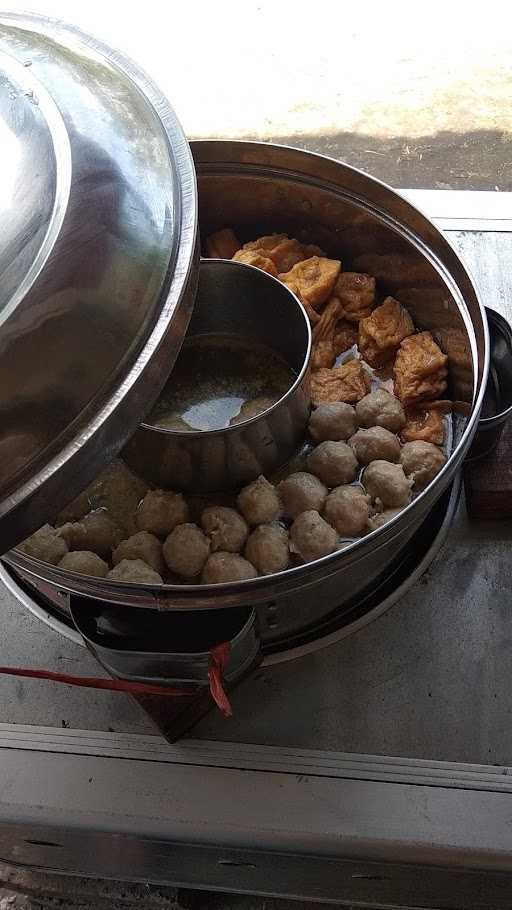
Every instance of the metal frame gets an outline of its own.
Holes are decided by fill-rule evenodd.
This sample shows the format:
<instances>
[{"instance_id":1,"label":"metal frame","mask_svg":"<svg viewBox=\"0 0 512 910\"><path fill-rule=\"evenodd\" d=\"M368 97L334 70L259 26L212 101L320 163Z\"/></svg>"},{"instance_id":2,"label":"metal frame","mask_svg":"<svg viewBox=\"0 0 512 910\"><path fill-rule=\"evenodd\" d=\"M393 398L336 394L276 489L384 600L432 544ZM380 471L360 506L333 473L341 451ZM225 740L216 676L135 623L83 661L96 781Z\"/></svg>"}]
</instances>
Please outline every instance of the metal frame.
<instances>
[{"instance_id":1,"label":"metal frame","mask_svg":"<svg viewBox=\"0 0 512 910\"><path fill-rule=\"evenodd\" d=\"M191 740L172 747L158 737L56 729L0 724L0 859L8 863L72 874L345 903L365 907L509 909L512 899L512 768ZM441 227L452 230L512 230L512 194L445 193L412 190L406 194L435 217ZM477 219L471 216L473 199L477 204Z\"/></svg>"}]
</instances>

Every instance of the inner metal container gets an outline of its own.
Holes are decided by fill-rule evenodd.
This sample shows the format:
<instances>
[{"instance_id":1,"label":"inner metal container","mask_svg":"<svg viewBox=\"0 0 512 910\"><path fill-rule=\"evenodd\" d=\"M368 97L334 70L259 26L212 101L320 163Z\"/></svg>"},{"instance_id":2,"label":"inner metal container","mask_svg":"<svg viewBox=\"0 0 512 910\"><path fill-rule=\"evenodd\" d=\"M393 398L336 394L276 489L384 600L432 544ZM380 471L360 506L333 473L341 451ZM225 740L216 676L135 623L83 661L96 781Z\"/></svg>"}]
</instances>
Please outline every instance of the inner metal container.
<instances>
[{"instance_id":1,"label":"inner metal container","mask_svg":"<svg viewBox=\"0 0 512 910\"><path fill-rule=\"evenodd\" d=\"M303 446L310 409L309 378L309 361L311 346L311 332L308 318L297 298L282 282L258 269L239 262L204 259L199 265L199 279L193 314L184 342L221 335L233 340L245 342L261 354L262 360L253 366L263 382L265 371L272 368L264 360L267 352L277 354L290 369L290 385L274 405L246 421L225 428L191 432L171 430L145 420L124 449L124 459L135 472L157 486L194 493L211 493L239 488L262 474L271 475L291 458Z\"/></svg>"}]
</instances>

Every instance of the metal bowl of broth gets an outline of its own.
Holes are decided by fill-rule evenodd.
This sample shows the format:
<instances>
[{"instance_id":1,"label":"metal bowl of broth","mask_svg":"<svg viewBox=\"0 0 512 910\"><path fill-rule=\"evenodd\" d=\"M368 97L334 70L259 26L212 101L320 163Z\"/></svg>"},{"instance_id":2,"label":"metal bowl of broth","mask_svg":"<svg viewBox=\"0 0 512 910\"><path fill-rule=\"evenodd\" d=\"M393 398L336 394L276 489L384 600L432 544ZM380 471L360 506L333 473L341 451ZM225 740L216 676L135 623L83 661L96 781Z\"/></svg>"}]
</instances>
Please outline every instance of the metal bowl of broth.
<instances>
[{"instance_id":1,"label":"metal bowl of broth","mask_svg":"<svg viewBox=\"0 0 512 910\"><path fill-rule=\"evenodd\" d=\"M310 408L308 369L311 345L311 332L307 315L295 295L278 280L254 267L238 262L211 259L200 262L199 281L193 317L175 367L154 409L125 448L123 455L129 465L150 482L159 486L200 494L235 489L263 474L272 474L293 457L303 444Z\"/></svg>"}]
</instances>

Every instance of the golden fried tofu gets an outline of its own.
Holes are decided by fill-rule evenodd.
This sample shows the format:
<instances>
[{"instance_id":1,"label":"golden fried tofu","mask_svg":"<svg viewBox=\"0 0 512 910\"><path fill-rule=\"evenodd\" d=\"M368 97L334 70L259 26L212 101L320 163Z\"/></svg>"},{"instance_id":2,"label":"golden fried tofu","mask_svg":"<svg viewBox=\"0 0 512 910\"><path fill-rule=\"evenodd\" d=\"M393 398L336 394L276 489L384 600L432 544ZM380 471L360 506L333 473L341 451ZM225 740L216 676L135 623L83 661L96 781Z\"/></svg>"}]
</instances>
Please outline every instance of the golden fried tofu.
<instances>
[{"instance_id":1,"label":"golden fried tofu","mask_svg":"<svg viewBox=\"0 0 512 910\"><path fill-rule=\"evenodd\" d=\"M365 274L354 272L342 272L338 278L334 290L334 294L342 303L344 318L349 321L358 323L361 319L369 316L375 306L376 288L375 278Z\"/></svg>"},{"instance_id":2,"label":"golden fried tofu","mask_svg":"<svg viewBox=\"0 0 512 910\"><path fill-rule=\"evenodd\" d=\"M326 338L322 338L313 345L311 357L311 366L312 370L318 370L322 368L329 368L333 366L337 355L336 354L334 342L334 337L332 336Z\"/></svg>"},{"instance_id":3,"label":"golden fried tofu","mask_svg":"<svg viewBox=\"0 0 512 910\"><path fill-rule=\"evenodd\" d=\"M279 273L284 274L291 270L294 265L315 255L321 255L321 251L318 247L311 245L303 245L297 240L289 237L285 234L271 234L244 244L243 249L257 251L267 258L272 259Z\"/></svg>"},{"instance_id":4,"label":"golden fried tofu","mask_svg":"<svg viewBox=\"0 0 512 910\"><path fill-rule=\"evenodd\" d=\"M348 350L356 344L358 340L357 326L353 323L348 322L342 319L337 324L335 329L334 342L335 354L338 356Z\"/></svg>"},{"instance_id":5,"label":"golden fried tofu","mask_svg":"<svg viewBox=\"0 0 512 910\"><path fill-rule=\"evenodd\" d=\"M206 241L207 256L210 258L232 259L235 254L241 249L241 244L232 229L227 228L218 231L209 236Z\"/></svg>"},{"instance_id":6,"label":"golden fried tofu","mask_svg":"<svg viewBox=\"0 0 512 910\"><path fill-rule=\"evenodd\" d=\"M325 367L329 367L333 366L336 356L334 341L335 331L341 310L341 303L337 298L332 297L323 310L318 321L312 331L313 341L312 359L311 364L313 370Z\"/></svg>"},{"instance_id":7,"label":"golden fried tofu","mask_svg":"<svg viewBox=\"0 0 512 910\"><path fill-rule=\"evenodd\" d=\"M278 277L278 273L273 261L257 251L247 250L242 249L235 253L236 254L232 257L234 261L238 261L258 268L266 272L274 277Z\"/></svg>"},{"instance_id":8,"label":"golden fried tofu","mask_svg":"<svg viewBox=\"0 0 512 910\"><path fill-rule=\"evenodd\" d=\"M423 401L436 399L440 397L447 387L447 357L441 350L434 340L430 332L426 331L405 338L400 346L394 363L395 393L406 407Z\"/></svg>"},{"instance_id":9,"label":"golden fried tofu","mask_svg":"<svg viewBox=\"0 0 512 910\"><path fill-rule=\"evenodd\" d=\"M281 273L279 277L299 298L305 304L316 310L331 297L335 283L342 267L340 261L317 256L312 257L296 264L287 273Z\"/></svg>"},{"instance_id":10,"label":"golden fried tofu","mask_svg":"<svg viewBox=\"0 0 512 910\"><path fill-rule=\"evenodd\" d=\"M391 297L387 297L383 303L372 312L370 316L361 320L359 324L359 349L364 359L372 366L376 368L383 366L392 359L402 340L414 332L414 325L408 312L398 301Z\"/></svg>"},{"instance_id":11,"label":"golden fried tofu","mask_svg":"<svg viewBox=\"0 0 512 910\"><path fill-rule=\"evenodd\" d=\"M321 404L341 401L351 404L356 403L370 391L371 382L370 376L359 360L351 360L339 366L329 369L323 368L311 373L311 393L312 403L316 406Z\"/></svg>"},{"instance_id":12,"label":"golden fried tofu","mask_svg":"<svg viewBox=\"0 0 512 910\"><path fill-rule=\"evenodd\" d=\"M413 409L406 412L407 423L403 428L400 435L403 442L408 442L420 440L432 443L436 445L442 445L444 441L444 428L443 415L439 410L431 409Z\"/></svg>"}]
</instances>

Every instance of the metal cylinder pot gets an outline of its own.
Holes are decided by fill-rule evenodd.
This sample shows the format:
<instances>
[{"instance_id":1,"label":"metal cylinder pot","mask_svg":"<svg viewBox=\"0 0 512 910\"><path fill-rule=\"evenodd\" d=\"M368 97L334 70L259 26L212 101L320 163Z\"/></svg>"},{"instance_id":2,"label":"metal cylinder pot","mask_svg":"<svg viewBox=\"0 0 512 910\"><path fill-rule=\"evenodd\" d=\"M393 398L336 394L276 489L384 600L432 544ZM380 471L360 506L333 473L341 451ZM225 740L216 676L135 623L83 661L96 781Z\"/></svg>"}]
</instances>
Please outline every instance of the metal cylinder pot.
<instances>
[{"instance_id":1,"label":"metal cylinder pot","mask_svg":"<svg viewBox=\"0 0 512 910\"><path fill-rule=\"evenodd\" d=\"M305 152L276 146L232 141L200 141L191 143L198 181L201 232L204 239L212 230L232 226L243 242L271 231L286 231L292 236L319 244L328 254L341 258L344 269L358 269L375 275L382 291L391 293L408 307L418 328L431 330L449 357L450 396L456 403L451 451L445 468L421 494L392 521L341 551L311 563L275 575L232 584L212 586L197 585L146 587L80 577L13 552L6 558L12 567L23 570L24 578L43 579L63 591L146 608L161 609L212 609L247 604L257 606L259 621L269 630L287 628L291 634L327 617L378 585L381 578L406 550L409 542L457 473L475 433L488 374L489 347L486 317L468 272L449 242L431 222L397 193L367 175L338 162Z\"/></svg>"},{"instance_id":2,"label":"metal cylinder pot","mask_svg":"<svg viewBox=\"0 0 512 910\"><path fill-rule=\"evenodd\" d=\"M148 420L136 432L122 454L131 468L157 486L198 493L237 489L262 474L271 475L291 458L303 444L310 408L308 368L311 344L311 331L306 313L296 297L282 282L260 270L242 263L213 259L200 262L198 288L193 315L184 342L220 336L254 345L258 360L274 353L290 368L290 386L273 406L245 421L225 428L191 432L168 429ZM271 365L258 362L257 370L262 377ZM174 381L172 373L168 385Z\"/></svg>"}]
</instances>

